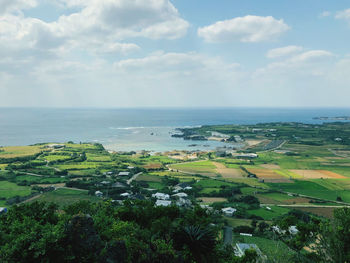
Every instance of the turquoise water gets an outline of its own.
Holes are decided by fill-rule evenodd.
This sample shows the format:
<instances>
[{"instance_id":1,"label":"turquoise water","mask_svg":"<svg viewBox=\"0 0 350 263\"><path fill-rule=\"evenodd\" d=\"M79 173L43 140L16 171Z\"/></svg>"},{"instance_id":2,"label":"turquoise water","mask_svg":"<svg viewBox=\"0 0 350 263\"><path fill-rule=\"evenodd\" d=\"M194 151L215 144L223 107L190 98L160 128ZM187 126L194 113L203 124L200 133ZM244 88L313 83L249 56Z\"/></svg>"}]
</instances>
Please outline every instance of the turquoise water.
<instances>
[{"instance_id":1,"label":"turquoise water","mask_svg":"<svg viewBox=\"0 0 350 263\"><path fill-rule=\"evenodd\" d=\"M108 149L120 151L140 150L166 151L175 149L180 150L211 149L224 145L219 142L191 142L169 136L176 127L187 127L211 124L252 124L264 122L275 122L279 121L290 122L320 123L324 121L313 120L312 117L327 116L350 116L350 109L272 109L244 108L200 109L40 109L0 108L0 145L27 145L42 142L65 142L70 140L76 142L100 142ZM194 143L199 145L194 147L187 146Z\"/></svg>"}]
</instances>

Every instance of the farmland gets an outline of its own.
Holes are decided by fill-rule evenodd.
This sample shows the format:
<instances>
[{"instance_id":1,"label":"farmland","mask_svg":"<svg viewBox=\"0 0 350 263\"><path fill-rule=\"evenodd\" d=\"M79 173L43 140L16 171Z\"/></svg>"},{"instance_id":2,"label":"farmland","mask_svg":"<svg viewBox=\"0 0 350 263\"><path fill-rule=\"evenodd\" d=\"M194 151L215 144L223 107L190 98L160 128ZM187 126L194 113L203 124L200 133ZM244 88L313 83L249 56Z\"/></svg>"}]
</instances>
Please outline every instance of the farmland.
<instances>
[{"instance_id":1,"label":"farmland","mask_svg":"<svg viewBox=\"0 0 350 263\"><path fill-rule=\"evenodd\" d=\"M350 148L345 140L337 143L327 135L322 132L323 126L318 126L318 138L313 132L311 136L298 124L273 124L261 126L207 126L195 129L203 136L211 129L233 136L237 133L243 141L254 140L261 143L248 143L242 148L233 150L226 146L225 151L209 152L154 153L146 152L107 152L101 144L83 143L62 143L53 147L50 143L30 146L2 147L0 153L0 206L9 207L19 203L40 201L57 203L61 209L80 200L95 202L111 200L115 203L122 204L125 199L155 201L153 196L156 192L167 194L174 204L188 208L200 206L215 212L223 223L237 231L241 229L258 233L258 236L248 237L235 236L239 242L255 242L265 255L273 255L273 250L277 248L282 249L285 257L289 259L294 252L283 241L271 239L271 234L258 229L257 224L266 224L268 229L273 224L277 224L284 217L290 218L290 213L304 213L321 218L331 218L335 208L350 205ZM220 216L225 209L235 208L233 215ZM277 141L270 136L272 129ZM253 127L257 127L258 132L252 132ZM186 202L179 196L186 196Z\"/></svg>"}]
</instances>

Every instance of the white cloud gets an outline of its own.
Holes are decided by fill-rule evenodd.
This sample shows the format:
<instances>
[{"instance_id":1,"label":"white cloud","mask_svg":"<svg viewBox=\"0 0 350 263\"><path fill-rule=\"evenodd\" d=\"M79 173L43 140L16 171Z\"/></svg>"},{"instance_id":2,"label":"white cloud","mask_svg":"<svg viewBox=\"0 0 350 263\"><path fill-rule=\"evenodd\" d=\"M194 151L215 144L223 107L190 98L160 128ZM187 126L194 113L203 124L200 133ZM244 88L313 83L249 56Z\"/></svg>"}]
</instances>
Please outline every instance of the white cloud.
<instances>
[{"instance_id":1,"label":"white cloud","mask_svg":"<svg viewBox=\"0 0 350 263\"><path fill-rule=\"evenodd\" d=\"M350 9L348 9L341 11L337 12L337 14L335 16L336 19L340 19L345 20L349 22L350 22Z\"/></svg>"},{"instance_id":2,"label":"white cloud","mask_svg":"<svg viewBox=\"0 0 350 263\"><path fill-rule=\"evenodd\" d=\"M291 45L285 47L272 49L267 52L266 57L271 58L277 58L291 55L302 51L303 49L302 47L298 46Z\"/></svg>"},{"instance_id":3,"label":"white cloud","mask_svg":"<svg viewBox=\"0 0 350 263\"><path fill-rule=\"evenodd\" d=\"M26 17L21 13L13 14L8 13L0 16L0 47L4 49L8 48L22 50L46 50L48 53L54 50L62 52L69 52L73 49L78 48L86 50L93 53L113 53L125 55L140 49L138 45L131 43L125 43L125 40L129 38L142 37L154 39L173 39L182 37L186 34L189 23L181 18L176 8L167 0L97 0L77 1L67 2L69 6L75 6L78 10L69 15L61 15L58 20L53 22L46 22L36 18ZM15 1L17 5L11 4L11 6L20 6L23 1ZM34 4L36 2L29 0L28 3Z\"/></svg>"},{"instance_id":4,"label":"white cloud","mask_svg":"<svg viewBox=\"0 0 350 263\"><path fill-rule=\"evenodd\" d=\"M134 37L145 37L157 39L162 38L172 39L181 37L185 35L190 24L181 18L176 8L171 4L169 0L93 0L87 2L87 5L79 12L66 16L61 16L56 26L68 35L80 35L93 34L101 36L106 34L119 40Z\"/></svg>"},{"instance_id":5,"label":"white cloud","mask_svg":"<svg viewBox=\"0 0 350 263\"><path fill-rule=\"evenodd\" d=\"M253 16L249 15L247 16L234 18L230 20L220 21L208 26L204 27L198 29L198 35L208 42L228 42L232 41L249 42L258 42L269 41L273 40L277 38L282 34L291 28L282 20L278 20L270 16L265 17L259 16Z\"/></svg>"},{"instance_id":6,"label":"white cloud","mask_svg":"<svg viewBox=\"0 0 350 263\"><path fill-rule=\"evenodd\" d=\"M290 81L293 83L297 79L302 77L300 76L319 76L327 74L328 69L335 57L332 53L324 50L311 50L289 57L284 60L276 62L270 63L264 67L256 70L256 72L252 75L256 79L265 78L263 77L269 76L272 78L281 79L281 75L284 79L294 79Z\"/></svg>"},{"instance_id":7,"label":"white cloud","mask_svg":"<svg viewBox=\"0 0 350 263\"><path fill-rule=\"evenodd\" d=\"M35 0L0 0L0 15L7 13L13 12L17 12L23 9L35 7L37 5L37 1Z\"/></svg>"}]
</instances>

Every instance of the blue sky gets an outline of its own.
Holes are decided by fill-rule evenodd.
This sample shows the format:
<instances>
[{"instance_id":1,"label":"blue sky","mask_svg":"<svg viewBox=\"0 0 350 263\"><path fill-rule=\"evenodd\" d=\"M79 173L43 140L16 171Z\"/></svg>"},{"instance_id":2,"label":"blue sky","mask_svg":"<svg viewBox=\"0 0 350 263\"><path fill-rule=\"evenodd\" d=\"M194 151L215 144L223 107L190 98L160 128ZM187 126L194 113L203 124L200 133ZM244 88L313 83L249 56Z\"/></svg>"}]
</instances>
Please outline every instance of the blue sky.
<instances>
[{"instance_id":1,"label":"blue sky","mask_svg":"<svg viewBox=\"0 0 350 263\"><path fill-rule=\"evenodd\" d=\"M350 76L350 5L348 1L304 0L284 1L236 0L53 0L0 0L0 106L5 107L207 107L236 107L240 106L277 107L348 107Z\"/></svg>"}]
</instances>

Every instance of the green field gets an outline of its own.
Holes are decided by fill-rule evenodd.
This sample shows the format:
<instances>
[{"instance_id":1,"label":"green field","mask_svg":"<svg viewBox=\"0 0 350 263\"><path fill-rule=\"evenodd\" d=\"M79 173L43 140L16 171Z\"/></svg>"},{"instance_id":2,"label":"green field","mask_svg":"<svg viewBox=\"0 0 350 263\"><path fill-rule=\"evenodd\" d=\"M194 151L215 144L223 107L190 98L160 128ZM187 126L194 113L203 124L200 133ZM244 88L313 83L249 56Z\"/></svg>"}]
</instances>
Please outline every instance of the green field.
<instances>
[{"instance_id":1,"label":"green field","mask_svg":"<svg viewBox=\"0 0 350 263\"><path fill-rule=\"evenodd\" d=\"M21 157L32 156L44 150L42 145L38 146L15 146L1 147L0 156L0 158L12 158Z\"/></svg>"},{"instance_id":2,"label":"green field","mask_svg":"<svg viewBox=\"0 0 350 263\"><path fill-rule=\"evenodd\" d=\"M212 179L202 179L195 183L195 185L200 186L204 188L220 188L222 186L236 186L236 184Z\"/></svg>"},{"instance_id":3,"label":"green field","mask_svg":"<svg viewBox=\"0 0 350 263\"><path fill-rule=\"evenodd\" d=\"M265 220L271 220L275 218L288 212L290 210L287 208L280 207L274 206L268 206L272 209L271 210L267 210L267 209L262 207L262 208L250 210L247 210L247 213L253 215L259 216L263 218Z\"/></svg>"},{"instance_id":4,"label":"green field","mask_svg":"<svg viewBox=\"0 0 350 263\"><path fill-rule=\"evenodd\" d=\"M240 242L256 244L261 251L266 257L267 255L268 260L273 260L270 262L286 262L284 263L294 262L293 257L296 253L296 252L292 250L284 243L280 241L268 239L260 237L256 237L240 236L235 239Z\"/></svg>"},{"instance_id":5,"label":"green field","mask_svg":"<svg viewBox=\"0 0 350 263\"><path fill-rule=\"evenodd\" d=\"M31 183L42 184L48 184L52 183L53 184L58 183L62 183L67 181L67 179L66 178L56 177L43 177L28 175L22 175L16 177L16 181L19 182L26 181Z\"/></svg>"},{"instance_id":6,"label":"green field","mask_svg":"<svg viewBox=\"0 0 350 263\"><path fill-rule=\"evenodd\" d=\"M40 196L40 197L35 199L35 201L39 201L52 202L56 203L61 207L71 204L78 201L83 200L95 202L99 200L101 200L100 199L94 196L89 196L86 191L81 190L63 189L57 189L57 190L50 192L45 193Z\"/></svg>"},{"instance_id":7,"label":"green field","mask_svg":"<svg viewBox=\"0 0 350 263\"><path fill-rule=\"evenodd\" d=\"M344 202L350 202L350 192L345 190L331 190L317 183L311 181L307 181L295 180L294 183L284 183L272 184L268 184L271 188L288 192L310 196L322 199L335 201L338 196L340 196Z\"/></svg>"},{"instance_id":8,"label":"green field","mask_svg":"<svg viewBox=\"0 0 350 263\"><path fill-rule=\"evenodd\" d=\"M0 197L6 198L10 198L16 196L27 196L31 194L31 187L25 186L19 186L14 183L6 181L0 181Z\"/></svg>"},{"instance_id":9,"label":"green field","mask_svg":"<svg viewBox=\"0 0 350 263\"><path fill-rule=\"evenodd\" d=\"M195 174L195 173L207 175L216 175L216 168L214 164L213 165L211 161L195 161L197 162L192 162L177 164L171 165L170 168L172 169Z\"/></svg>"},{"instance_id":10,"label":"green field","mask_svg":"<svg viewBox=\"0 0 350 263\"><path fill-rule=\"evenodd\" d=\"M66 160L71 158L71 156L63 155L53 154L49 154L51 155L44 156L44 159L50 162L53 161L62 160Z\"/></svg>"}]
</instances>

